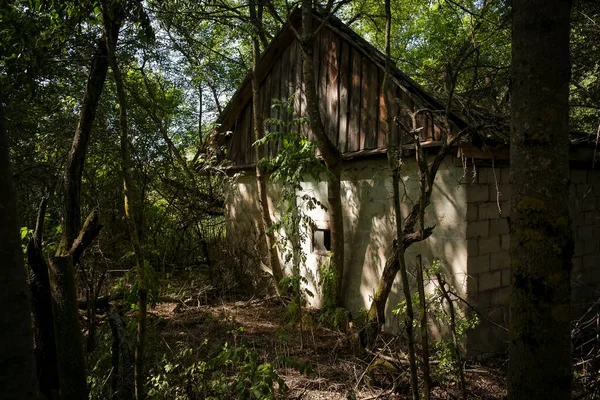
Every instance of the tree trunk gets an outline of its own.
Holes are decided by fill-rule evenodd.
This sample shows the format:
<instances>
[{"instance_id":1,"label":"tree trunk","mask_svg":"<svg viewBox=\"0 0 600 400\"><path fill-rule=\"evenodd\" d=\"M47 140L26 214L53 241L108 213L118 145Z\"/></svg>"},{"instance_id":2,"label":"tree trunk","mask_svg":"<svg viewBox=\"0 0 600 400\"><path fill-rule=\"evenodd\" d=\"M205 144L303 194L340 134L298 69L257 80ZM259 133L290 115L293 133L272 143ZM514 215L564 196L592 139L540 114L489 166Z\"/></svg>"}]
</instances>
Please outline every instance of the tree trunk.
<instances>
[{"instance_id":1,"label":"tree trunk","mask_svg":"<svg viewBox=\"0 0 600 400\"><path fill-rule=\"evenodd\" d=\"M17 217L16 199L12 179L8 148L8 138L4 123L4 110L0 101L0 263L0 302L1 306L0 329L2 336L0 344L0 397L7 400L38 399L38 387L33 349L33 336L31 326L29 295L21 247Z\"/></svg>"},{"instance_id":2,"label":"tree trunk","mask_svg":"<svg viewBox=\"0 0 600 400\"><path fill-rule=\"evenodd\" d=\"M139 212L139 206L136 201L134 182L131 169L127 115L127 100L122 75L116 57L116 39L113 40L114 26L119 26L120 17L123 12L121 5L104 3L102 8L105 33L109 39L108 58L116 86L120 113L119 118L120 138L122 165L124 205L125 215L136 264L138 303L138 312L135 349L134 384L135 400L145 399L144 388L145 381L144 362L145 340L148 289L145 269L146 267L135 219Z\"/></svg>"},{"instance_id":3,"label":"tree trunk","mask_svg":"<svg viewBox=\"0 0 600 400\"><path fill-rule=\"evenodd\" d=\"M343 298L342 287L344 268L344 252L343 209L341 199L341 184L342 154L336 146L329 138L326 133L319 110L319 100L317 95L314 68L314 44L315 36L312 25L312 0L302 0L302 37L299 42L302 50L303 64L303 77L309 126L315 136L317 145L329 170L328 185L328 210L331 235L332 263L336 276L335 293L329 294L337 306L343 306Z\"/></svg>"},{"instance_id":4,"label":"tree trunk","mask_svg":"<svg viewBox=\"0 0 600 400\"><path fill-rule=\"evenodd\" d=\"M261 236L265 237L265 244L268 254L269 265L268 266L272 273L276 292L280 294L279 282L283 279L284 275L276 246L276 241L275 234L270 229L272 225L269 209L265 170L258 164L263 155L263 146L255 146L254 150L255 154L255 168L258 197L258 204L262 219ZM258 32L255 32L252 39L253 55L253 70L252 79L254 140L257 141L263 137L264 123L264 117L262 114L262 102L271 100L260 98L259 83L257 76L256 69L260 60L260 46L258 36ZM254 1L250 1L250 15L256 31L262 30L262 22L260 17L262 5L259 0L258 9L258 14L255 6Z\"/></svg>"},{"instance_id":5,"label":"tree trunk","mask_svg":"<svg viewBox=\"0 0 600 400\"><path fill-rule=\"evenodd\" d=\"M59 382L53 316L48 267L43 255L42 246L44 223L44 218L49 197L45 197L41 202L39 207L35 229L27 248L27 256L28 264L34 274L30 284L34 317L33 324L37 370L37 376L41 393L48 399L52 399L59 394L60 388Z\"/></svg>"},{"instance_id":6,"label":"tree trunk","mask_svg":"<svg viewBox=\"0 0 600 400\"><path fill-rule=\"evenodd\" d=\"M508 390L510 399L571 399L572 371L570 333L570 274L572 266L573 244L568 204L569 192L569 174L568 153L569 147L568 112L570 67L569 58L569 37L570 1L558 0L514 0L513 5L512 59L512 125L510 158L512 190L511 203L511 282L509 344L509 367Z\"/></svg>"},{"instance_id":7,"label":"tree trunk","mask_svg":"<svg viewBox=\"0 0 600 400\"><path fill-rule=\"evenodd\" d=\"M74 267L78 258L95 237L86 234L99 234L99 224L89 226L90 230L86 232L85 227L80 231L81 216L80 205L81 179L89 140L93 123L108 69L107 50L107 41L105 36L99 40L93 60L83 101L79 120L68 159L63 182L65 201L63 232L56 254L50 261L49 275L51 288L59 378L62 400L75 400L87 398L88 394L84 356L78 314ZM85 247L77 243L80 238L85 240ZM76 249L77 255L73 255Z\"/></svg>"}]
</instances>

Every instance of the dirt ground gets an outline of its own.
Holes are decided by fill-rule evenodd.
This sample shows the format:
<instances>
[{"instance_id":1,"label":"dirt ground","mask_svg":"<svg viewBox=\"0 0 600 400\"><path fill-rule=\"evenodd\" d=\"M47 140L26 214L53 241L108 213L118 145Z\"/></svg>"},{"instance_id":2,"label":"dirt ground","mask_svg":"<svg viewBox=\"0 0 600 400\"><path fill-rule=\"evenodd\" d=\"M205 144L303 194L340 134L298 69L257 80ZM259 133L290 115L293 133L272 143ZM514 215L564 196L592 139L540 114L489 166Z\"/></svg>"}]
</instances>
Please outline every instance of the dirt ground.
<instances>
[{"instance_id":1,"label":"dirt ground","mask_svg":"<svg viewBox=\"0 0 600 400\"><path fill-rule=\"evenodd\" d=\"M356 333L351 330L345 332L320 326L304 327L302 335L298 327L283 333L280 327L284 325L285 305L275 297L238 302L231 302L214 305L190 306L174 303L160 303L150 311L158 333L166 343L175 343L184 337L188 347L200 348L205 339L214 344L239 344L244 343L275 365L280 376L284 378L290 390L285 398L306 400L329 399L402 399L411 397L406 364L402 359L402 345L397 337L381 338L379 347L370 352L362 351L357 344ZM496 360L485 365L466 363L465 374L467 383L466 396L462 396L454 380L448 379L434 383L432 399L502 399L506 397L505 364ZM278 361L282 354L312 366L312 374L304 375L291 368L287 368ZM391 373L381 368L372 374L366 373L368 367L377 360L381 362L397 360L398 373Z\"/></svg>"}]
</instances>

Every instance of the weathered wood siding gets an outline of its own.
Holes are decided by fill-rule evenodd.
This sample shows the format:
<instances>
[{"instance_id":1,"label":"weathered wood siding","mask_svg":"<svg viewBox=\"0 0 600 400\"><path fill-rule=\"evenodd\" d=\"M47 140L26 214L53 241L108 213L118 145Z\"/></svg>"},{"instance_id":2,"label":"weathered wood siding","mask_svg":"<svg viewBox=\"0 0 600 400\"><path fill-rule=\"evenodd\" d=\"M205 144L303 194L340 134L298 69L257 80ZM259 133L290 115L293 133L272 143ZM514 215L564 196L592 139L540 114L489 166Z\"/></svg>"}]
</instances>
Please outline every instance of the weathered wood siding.
<instances>
[{"instance_id":1,"label":"weathered wood siding","mask_svg":"<svg viewBox=\"0 0 600 400\"><path fill-rule=\"evenodd\" d=\"M319 33L315 41L315 75L319 100L319 108L324 125L330 139L345 153L386 147L385 121L386 115L384 95L393 100L392 115L401 119L405 125L410 126L410 119L406 117L401 104L411 110L415 106L409 95L395 84L390 83L385 91L382 91L383 70L376 65L360 50L325 26ZM261 106L265 118L277 118L288 121L292 118L306 115L306 102L302 78L302 56L300 45L293 39L272 65L260 84ZM253 141L252 102L251 97L238 114L233 126L225 128L234 132L228 141L230 159L236 165L249 165L256 161L252 146ZM440 132L429 117L423 116L418 122L425 128L420 133L422 140L439 139ZM285 100L295 95L293 116L272 107L273 99ZM281 144L270 143L264 151L264 155L274 156ZM393 145L397 145L401 132L399 125L393 124ZM278 130L277 126L265 124L265 132ZM310 138L314 137L305 125L301 130ZM403 143L412 140L404 134Z\"/></svg>"}]
</instances>

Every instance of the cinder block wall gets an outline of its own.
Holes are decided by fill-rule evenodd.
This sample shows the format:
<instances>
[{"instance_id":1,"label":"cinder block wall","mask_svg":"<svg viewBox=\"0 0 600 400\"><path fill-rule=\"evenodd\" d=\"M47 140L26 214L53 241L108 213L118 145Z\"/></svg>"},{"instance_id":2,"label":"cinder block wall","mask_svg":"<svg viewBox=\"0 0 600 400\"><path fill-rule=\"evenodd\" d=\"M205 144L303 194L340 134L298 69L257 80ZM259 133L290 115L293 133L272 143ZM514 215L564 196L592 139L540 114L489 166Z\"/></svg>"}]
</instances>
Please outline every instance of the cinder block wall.
<instances>
[{"instance_id":1,"label":"cinder block wall","mask_svg":"<svg viewBox=\"0 0 600 400\"><path fill-rule=\"evenodd\" d=\"M491 320L508 328L508 305L510 278L510 262L509 253L510 239L508 221L510 214L509 198L510 200L509 167L482 167L476 169L477 175L467 186L467 217L468 221L467 236L468 255L467 262L468 279L467 283L468 301ZM575 245L572 280L573 306L573 317L577 318L586 307L600 296L600 171L572 168L570 201ZM507 347L507 333L487 321L481 321L480 325L473 331L468 334L468 352L473 354L502 351Z\"/></svg>"},{"instance_id":2,"label":"cinder block wall","mask_svg":"<svg viewBox=\"0 0 600 400\"><path fill-rule=\"evenodd\" d=\"M342 175L346 270L344 276L345 304L354 313L364 307L368 308L390 251L395 229L391 175L385 156L345 161ZM467 219L466 186L463 181L463 170L460 162L449 156L438 172L430 205L427 210L426 226L436 225L433 235L424 242L411 246L405 255L409 266L413 266L417 254L421 254L425 265L430 264L434 258L442 259L450 277L449 281L460 294L466 296L467 262L467 247L466 243ZM228 201L228 211L230 224L228 234L232 237L255 237L255 234L243 233L250 231L257 232L261 220L257 205L256 183L253 169L240 174L236 187ZM316 295L309 300L313 306L320 306L319 276L318 272L323 260L321 255L312 253L310 239L304 243L304 250L307 255L306 269L302 271L308 280L308 289ZM408 196L403 199L403 214L407 215L411 205L418 197L418 181L416 163L410 157L403 166L403 183L401 189L406 188ZM403 298L399 275L395 280L386 309L387 313L386 329L393 331L398 329L398 319L392 312ZM327 186L325 182L318 182L310 179L302 183L303 193L315 197L324 204L327 204ZM269 204L274 220L278 217L276 210L279 190L274 185L268 184ZM326 211L318 208L308 213L318 226L327 226L329 217Z\"/></svg>"}]
</instances>

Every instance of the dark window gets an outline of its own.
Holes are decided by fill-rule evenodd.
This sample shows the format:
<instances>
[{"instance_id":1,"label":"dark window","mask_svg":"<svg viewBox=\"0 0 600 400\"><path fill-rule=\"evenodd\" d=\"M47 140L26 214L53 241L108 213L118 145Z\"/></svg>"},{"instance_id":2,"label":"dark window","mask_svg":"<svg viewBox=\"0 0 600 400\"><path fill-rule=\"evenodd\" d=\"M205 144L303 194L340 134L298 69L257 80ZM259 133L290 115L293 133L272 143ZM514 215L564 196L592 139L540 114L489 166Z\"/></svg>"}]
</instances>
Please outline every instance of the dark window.
<instances>
[{"instance_id":1,"label":"dark window","mask_svg":"<svg viewBox=\"0 0 600 400\"><path fill-rule=\"evenodd\" d=\"M313 246L313 252L322 252L331 250L331 233L329 229L317 229L313 231L313 238L312 242Z\"/></svg>"}]
</instances>

